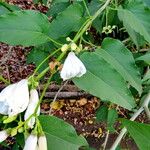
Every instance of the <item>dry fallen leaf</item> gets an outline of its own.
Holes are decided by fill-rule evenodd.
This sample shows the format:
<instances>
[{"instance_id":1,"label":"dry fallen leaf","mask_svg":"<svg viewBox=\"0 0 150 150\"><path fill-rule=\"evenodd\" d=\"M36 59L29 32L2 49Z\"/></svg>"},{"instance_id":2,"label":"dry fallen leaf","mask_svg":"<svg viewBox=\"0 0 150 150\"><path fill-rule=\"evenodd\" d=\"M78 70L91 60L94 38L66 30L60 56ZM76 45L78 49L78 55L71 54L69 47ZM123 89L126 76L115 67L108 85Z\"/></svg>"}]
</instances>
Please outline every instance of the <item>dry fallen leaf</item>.
<instances>
[{"instance_id":1,"label":"dry fallen leaf","mask_svg":"<svg viewBox=\"0 0 150 150\"><path fill-rule=\"evenodd\" d=\"M52 109L59 110L65 105L64 101L55 101L51 103L50 106Z\"/></svg>"}]
</instances>

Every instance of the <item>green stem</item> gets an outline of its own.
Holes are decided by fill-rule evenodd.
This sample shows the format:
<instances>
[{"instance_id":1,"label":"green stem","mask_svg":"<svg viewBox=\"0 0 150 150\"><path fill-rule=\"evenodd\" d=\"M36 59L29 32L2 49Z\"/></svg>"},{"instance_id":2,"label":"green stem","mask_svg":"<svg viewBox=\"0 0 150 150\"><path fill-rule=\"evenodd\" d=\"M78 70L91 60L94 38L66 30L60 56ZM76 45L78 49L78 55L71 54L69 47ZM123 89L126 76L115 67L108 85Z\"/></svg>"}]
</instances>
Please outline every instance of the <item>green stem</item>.
<instances>
[{"instance_id":1,"label":"green stem","mask_svg":"<svg viewBox=\"0 0 150 150\"><path fill-rule=\"evenodd\" d=\"M64 45L56 41L49 37L48 38L49 40L57 45L61 46Z\"/></svg>"},{"instance_id":2,"label":"green stem","mask_svg":"<svg viewBox=\"0 0 150 150\"><path fill-rule=\"evenodd\" d=\"M9 81L5 79L0 75L0 81L1 81L8 85L10 84L10 81Z\"/></svg>"},{"instance_id":3,"label":"green stem","mask_svg":"<svg viewBox=\"0 0 150 150\"><path fill-rule=\"evenodd\" d=\"M44 96L48 87L50 84L52 78L55 73L54 71L50 76L45 86L44 87L44 88L41 95L38 103L35 109L34 114L35 116L36 114L36 113L40 105L40 103L41 103Z\"/></svg>"},{"instance_id":4,"label":"green stem","mask_svg":"<svg viewBox=\"0 0 150 150\"><path fill-rule=\"evenodd\" d=\"M109 4L111 0L107 0L103 6L99 9L89 21L82 29L80 33L76 36L75 37L73 41L76 42L77 42L77 41L89 27L92 23L102 12Z\"/></svg>"},{"instance_id":5,"label":"green stem","mask_svg":"<svg viewBox=\"0 0 150 150\"><path fill-rule=\"evenodd\" d=\"M59 51L60 51L60 48L56 50L43 60L35 70L33 74L33 76L34 76L43 64L51 57Z\"/></svg>"},{"instance_id":6,"label":"green stem","mask_svg":"<svg viewBox=\"0 0 150 150\"><path fill-rule=\"evenodd\" d=\"M89 10L85 1L86 0L83 0L83 3L87 12L88 16L91 16Z\"/></svg>"}]
</instances>

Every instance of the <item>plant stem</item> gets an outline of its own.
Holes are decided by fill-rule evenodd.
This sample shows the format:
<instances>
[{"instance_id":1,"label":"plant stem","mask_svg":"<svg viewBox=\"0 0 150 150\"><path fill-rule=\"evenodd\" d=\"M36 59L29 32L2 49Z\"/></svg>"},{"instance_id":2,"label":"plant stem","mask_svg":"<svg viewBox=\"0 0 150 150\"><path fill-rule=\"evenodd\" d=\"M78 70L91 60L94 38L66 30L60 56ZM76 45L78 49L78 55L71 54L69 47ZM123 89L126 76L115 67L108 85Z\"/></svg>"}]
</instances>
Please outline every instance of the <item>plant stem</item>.
<instances>
[{"instance_id":1,"label":"plant stem","mask_svg":"<svg viewBox=\"0 0 150 150\"><path fill-rule=\"evenodd\" d=\"M89 21L82 29L80 33L76 36L75 37L73 41L76 42L77 42L77 41L89 27L92 23L102 12L109 4L111 0L107 0L103 6L95 13Z\"/></svg>"},{"instance_id":2,"label":"plant stem","mask_svg":"<svg viewBox=\"0 0 150 150\"><path fill-rule=\"evenodd\" d=\"M58 95L63 88L68 82L68 79L60 88L56 94L52 102L52 103L56 101ZM53 108L50 108L49 115L51 115L52 109Z\"/></svg>"},{"instance_id":3,"label":"plant stem","mask_svg":"<svg viewBox=\"0 0 150 150\"><path fill-rule=\"evenodd\" d=\"M11 83L9 81L5 79L0 75L0 81L4 82L5 84L9 85Z\"/></svg>"},{"instance_id":4,"label":"plant stem","mask_svg":"<svg viewBox=\"0 0 150 150\"><path fill-rule=\"evenodd\" d=\"M89 10L85 1L86 0L83 0L83 3L87 12L88 16L91 16Z\"/></svg>"},{"instance_id":5,"label":"plant stem","mask_svg":"<svg viewBox=\"0 0 150 150\"><path fill-rule=\"evenodd\" d=\"M150 119L150 112L148 107L146 106L144 106L144 109L146 114L148 118L149 121Z\"/></svg>"},{"instance_id":6,"label":"plant stem","mask_svg":"<svg viewBox=\"0 0 150 150\"><path fill-rule=\"evenodd\" d=\"M144 109L145 106L149 106L148 105L150 102L150 91L149 93L145 99L142 106L140 107L138 111L134 113L134 114L131 118L130 120L133 121L139 116ZM124 127L121 131L119 135L111 147L110 150L115 150L122 139L124 135L127 131L128 130Z\"/></svg>"},{"instance_id":7,"label":"plant stem","mask_svg":"<svg viewBox=\"0 0 150 150\"><path fill-rule=\"evenodd\" d=\"M60 48L57 49L43 60L38 66L35 70L33 74L33 76L34 76L43 64L51 57L59 51L60 51Z\"/></svg>"},{"instance_id":8,"label":"plant stem","mask_svg":"<svg viewBox=\"0 0 150 150\"><path fill-rule=\"evenodd\" d=\"M106 136L103 146L103 150L107 149L106 148L106 147L108 141L109 135L109 131L108 129Z\"/></svg>"},{"instance_id":9,"label":"plant stem","mask_svg":"<svg viewBox=\"0 0 150 150\"><path fill-rule=\"evenodd\" d=\"M64 45L56 41L49 37L48 38L49 40L57 45L61 46Z\"/></svg>"}]
</instances>

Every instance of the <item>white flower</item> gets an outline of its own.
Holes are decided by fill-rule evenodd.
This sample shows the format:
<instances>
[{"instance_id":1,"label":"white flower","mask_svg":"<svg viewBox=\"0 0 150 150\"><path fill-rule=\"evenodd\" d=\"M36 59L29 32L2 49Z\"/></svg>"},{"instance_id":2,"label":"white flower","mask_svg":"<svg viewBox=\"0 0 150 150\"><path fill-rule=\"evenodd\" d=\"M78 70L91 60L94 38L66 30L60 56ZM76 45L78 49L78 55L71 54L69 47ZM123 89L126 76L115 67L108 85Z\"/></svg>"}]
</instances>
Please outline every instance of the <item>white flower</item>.
<instances>
[{"instance_id":1,"label":"white flower","mask_svg":"<svg viewBox=\"0 0 150 150\"><path fill-rule=\"evenodd\" d=\"M4 131L0 131L0 143L7 139L7 138L9 135L6 130L2 130Z\"/></svg>"},{"instance_id":2,"label":"white flower","mask_svg":"<svg viewBox=\"0 0 150 150\"><path fill-rule=\"evenodd\" d=\"M31 89L30 93L30 97L29 104L25 113L24 120L27 120L34 112L37 105L39 101L39 98L38 93L36 89ZM33 127L35 123L35 117L32 117L28 122L28 126L29 128L33 128ZM41 114L40 113L40 106L37 111L37 115Z\"/></svg>"},{"instance_id":3,"label":"white flower","mask_svg":"<svg viewBox=\"0 0 150 150\"><path fill-rule=\"evenodd\" d=\"M30 134L32 135L29 135L25 142L25 145L23 150L36 150L37 148L37 143L38 137L36 135Z\"/></svg>"},{"instance_id":4,"label":"white flower","mask_svg":"<svg viewBox=\"0 0 150 150\"><path fill-rule=\"evenodd\" d=\"M29 97L28 84L28 80L24 79L19 82L14 84L12 84L3 89L0 94L0 106L1 104L0 110L0 114L12 116L16 115L22 112L27 108L29 101Z\"/></svg>"},{"instance_id":5,"label":"white flower","mask_svg":"<svg viewBox=\"0 0 150 150\"><path fill-rule=\"evenodd\" d=\"M63 80L72 79L70 78L76 77L80 77L84 74L86 73L86 69L84 65L80 60L75 54L74 52L70 52L67 57L65 61L62 69L60 75Z\"/></svg>"},{"instance_id":6,"label":"white flower","mask_svg":"<svg viewBox=\"0 0 150 150\"><path fill-rule=\"evenodd\" d=\"M47 140L45 135L41 136L40 136L38 140L38 146L39 150L47 150Z\"/></svg>"}]
</instances>

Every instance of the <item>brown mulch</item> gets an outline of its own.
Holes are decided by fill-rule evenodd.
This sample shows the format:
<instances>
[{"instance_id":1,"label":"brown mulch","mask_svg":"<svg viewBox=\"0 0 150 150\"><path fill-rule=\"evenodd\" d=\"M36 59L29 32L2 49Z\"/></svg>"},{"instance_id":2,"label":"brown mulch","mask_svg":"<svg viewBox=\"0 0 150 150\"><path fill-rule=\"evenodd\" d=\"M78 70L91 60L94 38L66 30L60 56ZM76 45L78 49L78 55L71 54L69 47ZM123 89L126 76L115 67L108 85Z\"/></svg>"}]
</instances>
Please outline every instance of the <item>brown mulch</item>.
<instances>
[{"instance_id":1,"label":"brown mulch","mask_svg":"<svg viewBox=\"0 0 150 150\"><path fill-rule=\"evenodd\" d=\"M58 117L63 119L74 126L78 133L79 134L83 135L88 141L91 147L93 147L99 150L100 147L104 142L106 134L106 125L104 122L98 123L96 121L95 112L97 108L103 104L100 100L94 97L86 98L88 97L79 97L75 99L66 99L68 100L62 99L58 100L55 105L51 106L53 109L52 114ZM16 82L22 79L27 77L32 74L35 68L36 67L32 64L26 64L26 57L28 53L29 53L31 49L30 47L26 48L19 46L12 47L6 44L2 43L0 43L0 75L1 75L12 83ZM40 4L33 4L32 0L11 0L7 1L11 4L14 4L18 6L23 9L29 9L38 10L41 12L46 13L48 9L44 6ZM136 150L138 149L135 144L130 138L126 138L122 143L122 147L127 148L132 150ZM41 106L43 115L44 114L49 114L50 106L49 98L45 98ZM117 130L115 134L111 134L109 138L110 139L107 146L110 147L111 145L114 141L118 133L117 134ZM126 112L123 110L117 110L121 117L126 117ZM142 118L145 118L145 114L143 113L139 118L140 121L146 121ZM1 82L0 83L0 87L2 86L3 88L4 84L5 83Z\"/></svg>"}]
</instances>

